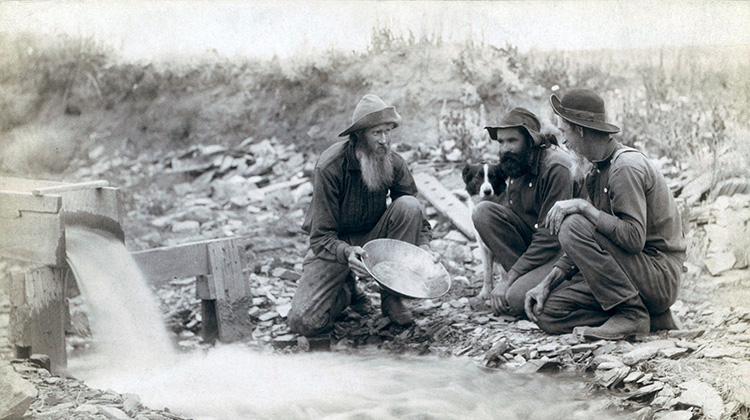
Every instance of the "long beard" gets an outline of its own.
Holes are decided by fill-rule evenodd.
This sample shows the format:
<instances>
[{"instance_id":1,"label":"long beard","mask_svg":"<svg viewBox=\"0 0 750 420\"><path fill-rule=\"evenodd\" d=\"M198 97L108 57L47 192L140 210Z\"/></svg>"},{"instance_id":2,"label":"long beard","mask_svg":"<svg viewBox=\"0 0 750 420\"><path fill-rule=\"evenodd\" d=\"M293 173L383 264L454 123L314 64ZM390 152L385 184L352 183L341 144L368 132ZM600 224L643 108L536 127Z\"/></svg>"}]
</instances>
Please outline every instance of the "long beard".
<instances>
[{"instance_id":1,"label":"long beard","mask_svg":"<svg viewBox=\"0 0 750 420\"><path fill-rule=\"evenodd\" d=\"M576 150L569 149L572 160L571 174L574 180L583 180L592 170L594 165L587 159L582 155L575 151Z\"/></svg>"},{"instance_id":2,"label":"long beard","mask_svg":"<svg viewBox=\"0 0 750 420\"><path fill-rule=\"evenodd\" d=\"M529 162L531 153L530 149L525 149L523 152L519 153L508 152L503 154L500 159L500 164L501 168L506 175L511 178L518 178L529 172L530 168L530 164Z\"/></svg>"},{"instance_id":3,"label":"long beard","mask_svg":"<svg viewBox=\"0 0 750 420\"><path fill-rule=\"evenodd\" d=\"M369 153L359 146L356 150L356 155L359 160L362 180L370 191L378 191L389 188L392 183L394 178L393 153L389 148L383 154Z\"/></svg>"}]
</instances>

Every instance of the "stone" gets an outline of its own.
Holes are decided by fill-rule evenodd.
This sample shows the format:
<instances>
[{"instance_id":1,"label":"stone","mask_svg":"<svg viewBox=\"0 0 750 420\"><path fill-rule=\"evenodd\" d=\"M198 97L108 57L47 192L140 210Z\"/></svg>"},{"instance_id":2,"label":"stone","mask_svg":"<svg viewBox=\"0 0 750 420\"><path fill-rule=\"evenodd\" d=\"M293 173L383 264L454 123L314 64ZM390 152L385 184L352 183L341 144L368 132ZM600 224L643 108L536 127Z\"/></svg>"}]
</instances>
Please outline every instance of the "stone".
<instances>
[{"instance_id":1,"label":"stone","mask_svg":"<svg viewBox=\"0 0 750 420\"><path fill-rule=\"evenodd\" d=\"M684 390L677 399L678 404L700 407L707 419L720 419L724 411L724 407L722 399L713 387L705 383L698 380L692 380L683 383L678 386Z\"/></svg>"},{"instance_id":2,"label":"stone","mask_svg":"<svg viewBox=\"0 0 750 420\"><path fill-rule=\"evenodd\" d=\"M141 401L139 396L135 394L126 393L122 394L123 402L123 410L127 414L131 416L135 415L141 407Z\"/></svg>"},{"instance_id":3,"label":"stone","mask_svg":"<svg viewBox=\"0 0 750 420\"><path fill-rule=\"evenodd\" d=\"M93 414L97 414L99 412L98 410L98 406L90 404L82 404L74 409L73 411L77 412Z\"/></svg>"},{"instance_id":4,"label":"stone","mask_svg":"<svg viewBox=\"0 0 750 420\"><path fill-rule=\"evenodd\" d=\"M191 234L196 234L200 233L200 224L198 221L190 220L184 221L177 221L173 222L172 227L172 233Z\"/></svg>"},{"instance_id":5,"label":"stone","mask_svg":"<svg viewBox=\"0 0 750 420\"><path fill-rule=\"evenodd\" d=\"M693 413L688 410L678 410L674 411L668 412L662 416L654 418L660 420L691 420L693 417Z\"/></svg>"},{"instance_id":6,"label":"stone","mask_svg":"<svg viewBox=\"0 0 750 420\"><path fill-rule=\"evenodd\" d=\"M99 405L98 407L99 413L103 415L108 419L113 420L128 420L131 418L125 412L115 407Z\"/></svg>"},{"instance_id":7,"label":"stone","mask_svg":"<svg viewBox=\"0 0 750 420\"><path fill-rule=\"evenodd\" d=\"M36 387L17 373L11 365L5 362L0 362L0 419L21 418L34 401L38 394Z\"/></svg>"},{"instance_id":8,"label":"stone","mask_svg":"<svg viewBox=\"0 0 750 420\"><path fill-rule=\"evenodd\" d=\"M37 366L51 372L51 360L49 356L45 354L33 354L29 357L29 361Z\"/></svg>"},{"instance_id":9,"label":"stone","mask_svg":"<svg viewBox=\"0 0 750 420\"><path fill-rule=\"evenodd\" d=\"M468 239L461 233L455 230L451 230L444 238L445 240L449 240L457 242L464 244L468 242Z\"/></svg>"},{"instance_id":10,"label":"stone","mask_svg":"<svg viewBox=\"0 0 750 420\"><path fill-rule=\"evenodd\" d=\"M737 261L734 252L722 252L724 253L715 254L707 258L704 263L706 267L712 276L717 276L726 271L731 269Z\"/></svg>"},{"instance_id":11,"label":"stone","mask_svg":"<svg viewBox=\"0 0 750 420\"><path fill-rule=\"evenodd\" d=\"M603 363L595 373L595 381L603 387L610 388L614 387L627 377L630 371L630 368L625 366L619 367L614 367L610 369L601 368L607 364Z\"/></svg>"}]
</instances>

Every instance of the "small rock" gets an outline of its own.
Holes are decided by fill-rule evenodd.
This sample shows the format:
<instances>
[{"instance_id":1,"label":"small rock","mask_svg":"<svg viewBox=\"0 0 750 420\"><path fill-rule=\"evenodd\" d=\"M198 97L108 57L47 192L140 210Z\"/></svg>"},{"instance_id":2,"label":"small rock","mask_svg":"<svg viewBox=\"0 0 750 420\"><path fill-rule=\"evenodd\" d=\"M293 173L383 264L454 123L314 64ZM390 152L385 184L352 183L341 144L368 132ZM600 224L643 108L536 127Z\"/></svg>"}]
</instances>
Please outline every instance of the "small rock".
<instances>
[{"instance_id":1,"label":"small rock","mask_svg":"<svg viewBox=\"0 0 750 420\"><path fill-rule=\"evenodd\" d=\"M691 420L693 417L693 413L688 410L680 410L676 411L667 412L664 416L658 417L658 420Z\"/></svg>"},{"instance_id":2,"label":"small rock","mask_svg":"<svg viewBox=\"0 0 750 420\"><path fill-rule=\"evenodd\" d=\"M527 331L532 330L538 330L539 328L536 324L530 321L526 320L520 320L515 323L515 327L521 330Z\"/></svg>"},{"instance_id":3,"label":"small rock","mask_svg":"<svg viewBox=\"0 0 750 420\"><path fill-rule=\"evenodd\" d=\"M90 404L82 404L74 409L73 411L78 412L93 414L97 414L98 412L98 406Z\"/></svg>"},{"instance_id":4,"label":"small rock","mask_svg":"<svg viewBox=\"0 0 750 420\"><path fill-rule=\"evenodd\" d=\"M464 244L468 242L468 239L461 233L455 230L451 230L444 238L445 240L449 240L457 242Z\"/></svg>"},{"instance_id":5,"label":"small rock","mask_svg":"<svg viewBox=\"0 0 750 420\"><path fill-rule=\"evenodd\" d=\"M724 411L724 407L722 399L713 387L705 383L698 380L692 380L678 385L684 390L677 399L678 403L684 405L701 407L706 418L711 419L720 419Z\"/></svg>"},{"instance_id":6,"label":"small rock","mask_svg":"<svg viewBox=\"0 0 750 420\"><path fill-rule=\"evenodd\" d=\"M200 223L196 221L192 220L185 221L175 221L172 225L172 233L192 234L196 234L200 232Z\"/></svg>"},{"instance_id":7,"label":"small rock","mask_svg":"<svg viewBox=\"0 0 750 420\"><path fill-rule=\"evenodd\" d=\"M287 304L278 305L276 308L277 313L283 318L286 318L291 308L291 304L289 303L285 303Z\"/></svg>"},{"instance_id":8,"label":"small rock","mask_svg":"<svg viewBox=\"0 0 750 420\"><path fill-rule=\"evenodd\" d=\"M712 276L717 276L725 271L729 270L734 266L736 262L736 258L733 252L723 252L725 253L716 254L710 257L705 260L705 265L708 270Z\"/></svg>"},{"instance_id":9,"label":"small rock","mask_svg":"<svg viewBox=\"0 0 750 420\"><path fill-rule=\"evenodd\" d=\"M263 322L271 320L275 318L279 315L277 312L273 311L269 311L260 315L258 318L261 322Z\"/></svg>"},{"instance_id":10,"label":"small rock","mask_svg":"<svg viewBox=\"0 0 750 420\"><path fill-rule=\"evenodd\" d=\"M128 420L131 418L126 413L119 409L114 407L98 405L99 413L103 415L107 418L113 420Z\"/></svg>"}]
</instances>

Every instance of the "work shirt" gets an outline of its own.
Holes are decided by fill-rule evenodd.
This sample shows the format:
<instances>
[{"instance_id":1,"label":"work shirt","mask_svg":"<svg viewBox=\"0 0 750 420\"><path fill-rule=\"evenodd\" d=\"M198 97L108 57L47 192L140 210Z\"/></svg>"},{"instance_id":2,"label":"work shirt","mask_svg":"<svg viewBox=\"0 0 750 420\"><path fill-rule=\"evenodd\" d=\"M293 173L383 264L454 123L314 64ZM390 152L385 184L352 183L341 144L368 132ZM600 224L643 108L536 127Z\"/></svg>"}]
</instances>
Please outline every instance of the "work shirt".
<instances>
[{"instance_id":1,"label":"work shirt","mask_svg":"<svg viewBox=\"0 0 750 420\"><path fill-rule=\"evenodd\" d=\"M586 176L585 183L588 200L601 212L596 223L596 230L614 243L628 252L634 254L642 252L652 256L662 254L684 261L686 248L679 211L662 174L641 151L624 146L613 139L610 144L606 159L595 162L591 173ZM570 274L576 270L574 263L566 254L555 265Z\"/></svg>"},{"instance_id":2,"label":"work shirt","mask_svg":"<svg viewBox=\"0 0 750 420\"><path fill-rule=\"evenodd\" d=\"M513 265L511 269L521 275L543 265L560 254L560 245L557 237L544 228L544 221L548 212L557 201L573 198L574 184L570 170L572 162L570 156L557 146L550 145L546 147L538 147L533 149L531 166L529 172L518 178L512 178L508 180L508 185L501 203L506 206L519 216L532 232L531 240L526 250Z\"/></svg>"},{"instance_id":3,"label":"work shirt","mask_svg":"<svg viewBox=\"0 0 750 420\"><path fill-rule=\"evenodd\" d=\"M387 208L387 196L393 201L404 195L416 196L418 191L416 185L404 159L398 153L393 153L394 178L390 186L377 191L370 191L362 179L359 162L356 156L354 146L348 139L331 145L319 158L314 170L313 181L313 197L302 228L310 234L310 247L316 256L326 260L347 263L347 257L344 251L349 244L340 239L340 235L365 232L372 230ZM423 217L423 226L417 245L429 244L431 227Z\"/></svg>"}]
</instances>

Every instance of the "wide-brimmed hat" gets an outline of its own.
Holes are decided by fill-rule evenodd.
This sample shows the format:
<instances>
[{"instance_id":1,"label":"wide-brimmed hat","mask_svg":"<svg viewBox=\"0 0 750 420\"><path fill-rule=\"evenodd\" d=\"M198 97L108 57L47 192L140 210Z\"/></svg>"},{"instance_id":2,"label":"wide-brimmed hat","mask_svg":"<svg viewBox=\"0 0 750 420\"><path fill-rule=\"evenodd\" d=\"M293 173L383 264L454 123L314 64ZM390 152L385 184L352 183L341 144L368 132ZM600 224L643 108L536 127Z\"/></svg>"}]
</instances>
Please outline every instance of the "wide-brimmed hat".
<instances>
[{"instance_id":1,"label":"wide-brimmed hat","mask_svg":"<svg viewBox=\"0 0 750 420\"><path fill-rule=\"evenodd\" d=\"M586 89L574 89L569 91L560 99L554 94L551 95L550 100L551 105L555 113L569 122L598 131L609 133L615 133L620 131L620 128L612 124L607 123L604 102L602 98L593 91Z\"/></svg>"},{"instance_id":2,"label":"wide-brimmed hat","mask_svg":"<svg viewBox=\"0 0 750 420\"><path fill-rule=\"evenodd\" d=\"M537 146L541 144L541 137L540 135L541 125L535 114L525 108L519 107L514 108L501 119L500 123L496 126L485 126L492 140L497 140L497 131L500 129L515 128L524 129L532 139L534 145Z\"/></svg>"},{"instance_id":3,"label":"wide-brimmed hat","mask_svg":"<svg viewBox=\"0 0 750 420\"><path fill-rule=\"evenodd\" d=\"M339 138L345 136L355 131L385 123L391 123L398 127L402 117L396 112L394 107L386 105L378 96L371 94L367 94L360 100L355 109L352 117L350 127L339 134Z\"/></svg>"}]
</instances>

